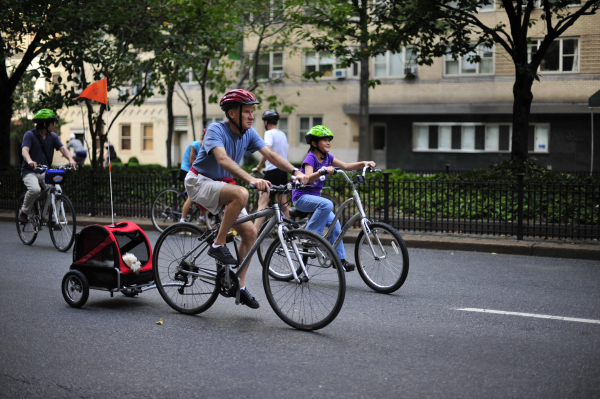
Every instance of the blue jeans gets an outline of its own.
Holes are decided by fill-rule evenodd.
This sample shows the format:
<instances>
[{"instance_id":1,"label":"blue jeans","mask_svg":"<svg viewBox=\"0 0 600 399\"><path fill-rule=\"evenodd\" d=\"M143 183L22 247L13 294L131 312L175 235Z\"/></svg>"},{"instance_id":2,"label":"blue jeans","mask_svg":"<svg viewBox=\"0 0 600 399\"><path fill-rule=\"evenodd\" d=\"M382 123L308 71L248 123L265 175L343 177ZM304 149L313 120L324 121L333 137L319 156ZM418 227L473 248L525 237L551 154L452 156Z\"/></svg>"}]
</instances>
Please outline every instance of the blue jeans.
<instances>
[{"instance_id":1,"label":"blue jeans","mask_svg":"<svg viewBox=\"0 0 600 399\"><path fill-rule=\"evenodd\" d=\"M298 198L294 203L295 207L300 211L313 214L306 227L306 229L314 232L322 236L325 226L330 226L336 215L332 212L333 208L333 203L328 199L313 195L306 194ZM333 228L333 231L330 237L330 243L333 244L341 232L341 226L339 220L338 220ZM340 259L341 260L346 258L343 242L341 242L335 249Z\"/></svg>"}]
</instances>

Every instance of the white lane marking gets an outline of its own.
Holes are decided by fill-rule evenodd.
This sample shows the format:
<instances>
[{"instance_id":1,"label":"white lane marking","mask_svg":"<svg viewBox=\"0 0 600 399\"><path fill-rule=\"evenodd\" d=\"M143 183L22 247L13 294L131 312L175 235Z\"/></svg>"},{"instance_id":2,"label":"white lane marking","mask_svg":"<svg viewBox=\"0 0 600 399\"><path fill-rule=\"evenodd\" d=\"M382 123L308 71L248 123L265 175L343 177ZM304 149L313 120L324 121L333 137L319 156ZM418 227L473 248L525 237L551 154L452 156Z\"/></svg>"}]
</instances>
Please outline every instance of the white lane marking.
<instances>
[{"instance_id":1,"label":"white lane marking","mask_svg":"<svg viewBox=\"0 0 600 399\"><path fill-rule=\"evenodd\" d=\"M528 317L559 320L579 322L596 324L600 324L600 320L588 319L577 318L557 316L537 314L516 312L512 312L495 310L486 309L468 308L462 308L460 309L456 309L454 310L464 311L499 314L510 315Z\"/></svg>"}]
</instances>

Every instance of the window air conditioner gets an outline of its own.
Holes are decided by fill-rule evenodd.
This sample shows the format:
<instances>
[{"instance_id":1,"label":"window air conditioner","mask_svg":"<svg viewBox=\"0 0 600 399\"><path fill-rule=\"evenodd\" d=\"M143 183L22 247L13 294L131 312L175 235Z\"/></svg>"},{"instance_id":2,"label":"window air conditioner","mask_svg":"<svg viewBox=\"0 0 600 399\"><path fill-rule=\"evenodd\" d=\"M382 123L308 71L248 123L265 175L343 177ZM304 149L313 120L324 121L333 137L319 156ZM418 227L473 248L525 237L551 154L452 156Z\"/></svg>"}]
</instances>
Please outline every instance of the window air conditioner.
<instances>
[{"instance_id":1,"label":"window air conditioner","mask_svg":"<svg viewBox=\"0 0 600 399\"><path fill-rule=\"evenodd\" d=\"M410 66L412 67L407 67L404 69L404 73L405 75L412 74L416 76L418 75L418 67L416 66Z\"/></svg>"},{"instance_id":2,"label":"window air conditioner","mask_svg":"<svg viewBox=\"0 0 600 399\"><path fill-rule=\"evenodd\" d=\"M283 71L274 71L270 72L270 79L275 81L279 81L283 79L284 75Z\"/></svg>"},{"instance_id":3,"label":"window air conditioner","mask_svg":"<svg viewBox=\"0 0 600 399\"><path fill-rule=\"evenodd\" d=\"M334 69L334 76L339 79L343 79L346 78L347 75L347 71L344 69Z\"/></svg>"}]
</instances>

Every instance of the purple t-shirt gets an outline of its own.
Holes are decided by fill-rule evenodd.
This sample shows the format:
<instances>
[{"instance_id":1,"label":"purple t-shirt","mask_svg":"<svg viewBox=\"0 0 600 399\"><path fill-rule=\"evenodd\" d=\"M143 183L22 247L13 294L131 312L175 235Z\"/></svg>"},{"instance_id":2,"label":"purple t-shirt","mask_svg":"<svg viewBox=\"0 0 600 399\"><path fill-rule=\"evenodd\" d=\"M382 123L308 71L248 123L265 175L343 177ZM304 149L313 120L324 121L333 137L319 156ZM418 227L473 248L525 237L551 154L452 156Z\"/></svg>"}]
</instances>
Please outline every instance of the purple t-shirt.
<instances>
[{"instance_id":1,"label":"purple t-shirt","mask_svg":"<svg viewBox=\"0 0 600 399\"><path fill-rule=\"evenodd\" d=\"M300 169L302 173L305 173L305 164L312 166L314 172L318 171L322 167L327 167L331 166L334 158L330 153L327 153L325 158L321 164L318 158L313 152L309 152L303 161ZM319 179L318 179L312 183L310 187L306 187L293 190L292 201L295 201L302 196L307 194L311 195L320 196L320 194L325 182Z\"/></svg>"}]
</instances>

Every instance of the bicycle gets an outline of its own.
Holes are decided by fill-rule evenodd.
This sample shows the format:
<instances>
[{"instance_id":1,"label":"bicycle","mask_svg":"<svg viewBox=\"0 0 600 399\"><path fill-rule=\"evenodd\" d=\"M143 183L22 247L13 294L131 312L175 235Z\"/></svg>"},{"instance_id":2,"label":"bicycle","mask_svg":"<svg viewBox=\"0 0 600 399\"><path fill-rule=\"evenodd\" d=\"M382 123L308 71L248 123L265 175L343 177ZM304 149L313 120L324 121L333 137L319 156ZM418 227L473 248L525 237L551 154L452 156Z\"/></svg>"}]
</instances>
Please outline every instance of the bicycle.
<instances>
[{"instance_id":1,"label":"bicycle","mask_svg":"<svg viewBox=\"0 0 600 399\"><path fill-rule=\"evenodd\" d=\"M379 171L368 166L363 169L362 175L358 174L351 180L342 169L336 167L336 173L341 173L347 182L351 184L353 189L353 196L341 204L332 223L323 235L328 242L333 232L332 226L339 220L345 209L352 202L356 203L357 211L342 227L340 234L331 247L335 248L342 242L343 238L354 225L360 224L360 231L355 242L355 259L358 271L364 282L373 290L380 293L391 293L399 289L406 280L409 268L409 258L406 246L399 232L390 225L380 222L372 222L367 218L357 190L357 186L364 183L366 172ZM312 214L296 211L296 216L308 220ZM265 252L264 246L258 249L260 260Z\"/></svg>"},{"instance_id":2,"label":"bicycle","mask_svg":"<svg viewBox=\"0 0 600 399\"><path fill-rule=\"evenodd\" d=\"M183 206L189 196L186 191L181 192L176 187L170 187L162 190L155 197L152 202L150 214L151 220L154 227L157 231L161 233L169 226L180 221L182 214ZM202 210L195 202L190 208L186 220L188 222L196 221L198 225L202 224L199 218ZM207 229L212 229L216 223L216 216L206 211L204 221ZM253 213L256 209L256 205L257 201L251 196L249 203L254 205L248 211Z\"/></svg>"},{"instance_id":3,"label":"bicycle","mask_svg":"<svg viewBox=\"0 0 600 399\"><path fill-rule=\"evenodd\" d=\"M168 227L175 223L177 223L181 220L183 206L188 197L186 190L182 192L174 187L170 187L162 190L155 197L152 202L150 215L152 223L156 230L161 233ZM190 208L186 219L188 222L195 221L200 225L199 217L202 210L194 203ZM215 216L207 212L204 221L207 229L212 229L215 224Z\"/></svg>"},{"instance_id":4,"label":"bicycle","mask_svg":"<svg viewBox=\"0 0 600 399\"><path fill-rule=\"evenodd\" d=\"M16 212L16 225L19 237L25 245L30 245L34 243L40 230L43 230L43 226L49 226L51 240L58 251L65 252L70 249L74 241L76 230L76 219L74 207L68 197L58 190L57 186L64 182L65 175L64 171L71 169L69 166L62 166L58 169L50 169L45 165L38 165L37 170L46 172L44 179L43 189L33 206L32 214L28 216L27 223L21 224L19 220L19 213L22 207L26 193L22 193L17 202L18 204Z\"/></svg>"},{"instance_id":5,"label":"bicycle","mask_svg":"<svg viewBox=\"0 0 600 399\"><path fill-rule=\"evenodd\" d=\"M319 235L306 230L289 229L284 220L275 195L289 192L292 188L292 183L270 187L270 207L237 220L234 226L261 217L269 218L267 232L276 230L278 239L271 243L265 257L267 268L263 268L262 280L266 296L275 313L287 324L300 330L315 330L325 327L335 319L344 302L346 285L344 271L333 247ZM167 228L158 238L153 255L153 265L156 285L162 297L170 307L183 314L198 314L210 308L220 294L226 297L235 297L235 303L240 304L239 276L249 265L253 255L265 238L266 233L259 235L244 260L238 265L224 265L207 255L207 251L219 232L219 223L213 229L203 230L189 223L178 223ZM237 244L231 231L226 241L233 242L237 255Z\"/></svg>"}]
</instances>

